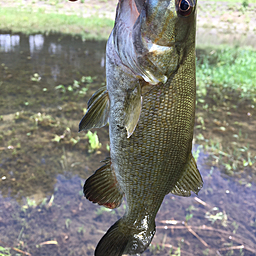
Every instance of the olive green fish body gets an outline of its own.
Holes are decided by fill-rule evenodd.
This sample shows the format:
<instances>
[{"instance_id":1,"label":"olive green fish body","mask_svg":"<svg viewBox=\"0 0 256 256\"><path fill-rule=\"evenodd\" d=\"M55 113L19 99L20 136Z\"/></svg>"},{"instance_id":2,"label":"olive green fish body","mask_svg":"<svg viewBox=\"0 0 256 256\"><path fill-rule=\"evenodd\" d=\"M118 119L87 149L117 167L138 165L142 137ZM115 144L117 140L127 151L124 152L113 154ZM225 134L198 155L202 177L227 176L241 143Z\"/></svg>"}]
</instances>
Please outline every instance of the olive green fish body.
<instances>
[{"instance_id":1,"label":"olive green fish body","mask_svg":"<svg viewBox=\"0 0 256 256\"><path fill-rule=\"evenodd\" d=\"M84 189L85 196L93 202L111 208L119 207L125 194L127 206L125 215L113 225L103 237L96 248L95 255L120 256L124 253L132 254L141 253L148 247L155 233L155 217L166 194L171 193L183 196L189 196L193 190L196 194L201 188L203 183L194 159L191 153L195 110L196 85L195 76L195 15L196 4L195 0L149 0L145 2L141 0L120 0L118 6L115 26L108 41L106 53L106 64L107 86L106 90L101 89L94 94L88 104L88 110L80 124L80 130L102 127L109 121L110 151L110 156L100 168L85 182Z\"/></svg>"}]
</instances>

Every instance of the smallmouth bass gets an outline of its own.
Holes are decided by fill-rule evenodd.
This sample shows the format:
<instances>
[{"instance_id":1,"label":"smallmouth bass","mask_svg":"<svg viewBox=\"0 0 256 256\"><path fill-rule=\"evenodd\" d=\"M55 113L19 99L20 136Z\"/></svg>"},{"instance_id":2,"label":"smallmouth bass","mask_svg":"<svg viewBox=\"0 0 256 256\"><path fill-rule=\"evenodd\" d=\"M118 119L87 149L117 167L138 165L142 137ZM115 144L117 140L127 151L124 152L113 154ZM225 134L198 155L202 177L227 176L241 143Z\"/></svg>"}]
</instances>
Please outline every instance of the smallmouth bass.
<instances>
[{"instance_id":1,"label":"smallmouth bass","mask_svg":"<svg viewBox=\"0 0 256 256\"><path fill-rule=\"evenodd\" d=\"M106 70L107 86L98 90L89 100L87 112L79 124L79 131L102 127L109 122L110 150L110 157L105 160L103 165L90 177L86 181L84 185L84 195L91 201L112 209L120 206L125 195L127 202L127 207L124 216L115 223L100 240L95 251L95 256L120 256L125 253L130 254L142 253L149 245L155 233L155 217L166 194L171 193L182 196L190 196L192 191L197 194L202 187L203 182L191 152L195 112L196 85L195 68L196 0L119 0L117 8L115 25L107 43L106 54Z\"/></svg>"}]
</instances>

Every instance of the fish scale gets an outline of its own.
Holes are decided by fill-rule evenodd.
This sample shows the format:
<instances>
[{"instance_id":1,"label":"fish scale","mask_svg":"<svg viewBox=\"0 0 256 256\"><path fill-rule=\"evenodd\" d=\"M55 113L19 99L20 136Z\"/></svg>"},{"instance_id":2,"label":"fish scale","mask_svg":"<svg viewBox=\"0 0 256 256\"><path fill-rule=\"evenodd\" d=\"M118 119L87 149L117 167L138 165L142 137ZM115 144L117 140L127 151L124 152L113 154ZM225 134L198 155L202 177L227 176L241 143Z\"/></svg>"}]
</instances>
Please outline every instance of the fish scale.
<instances>
[{"instance_id":1,"label":"fish scale","mask_svg":"<svg viewBox=\"0 0 256 256\"><path fill-rule=\"evenodd\" d=\"M203 182L191 152L193 135L196 90L195 71L195 30L196 0L130 0L120 0L118 5L115 25L107 44L106 65L107 87L99 90L90 99L88 109L79 126L79 131L94 128L99 128L109 123L110 149L110 157L105 160L104 165L85 181L84 194L91 201L112 209L121 205L124 194L127 202L126 212L123 217L114 224L101 239L95 250L95 256L120 256L125 253L130 254L142 253L149 245L155 233L155 217L166 194L171 193L182 196L191 196L191 191L198 193L202 186Z\"/></svg>"},{"instance_id":2,"label":"fish scale","mask_svg":"<svg viewBox=\"0 0 256 256\"><path fill-rule=\"evenodd\" d=\"M183 120L184 124L176 119L180 125L176 128L180 131L174 135L170 120L175 120L174 113L170 116L166 111L172 108L173 103L172 99L173 95L169 90L165 90L166 95L162 95L158 102L155 100L152 107L152 98L155 99L155 96L165 88L158 87L149 97L145 97L143 104L143 110L141 114L141 122L139 122L133 136L128 140L123 140L119 148L120 152L118 153L123 161L118 164L123 167L120 170L120 177L128 177L127 172L131 176L132 172L136 176L141 177L140 173L145 174L143 178L139 180L144 182L139 186L146 185L147 187L146 181L150 181L150 183L155 183L157 187L163 187L165 191L168 191L170 184L161 183L158 173L166 178L172 177L175 184L178 177L173 177L173 173L175 173L177 169L182 169L177 164L178 154L183 151L173 149L173 145L177 145L177 141L181 141L181 136L184 137L184 132L179 128L186 125L186 121L190 122L193 125L189 120ZM122 184L130 184L123 189L127 198L129 197L129 192L133 190L131 187L131 182L123 179ZM176 115L180 117L181 116L182 108L176 108ZM160 116L154 111L149 109L155 108L160 110L161 114ZM153 176L149 171L152 167L155 171ZM136 148L131 152L125 148ZM131 204L136 205L136 200L133 200ZM152 195L152 193L149 189L148 196ZM132 192L132 199L134 199L134 192ZM164 121L168 122L168 126L163 122ZM143 164L142 168L137 168L141 166L141 162ZM186 139L193 136L186 136ZM144 118L144 116L149 116L149 118ZM147 142L145 147L144 141ZM137 187L138 183L133 186ZM165 114L166 118L162 118ZM184 144L188 144L185 140ZM155 154L155 152L163 152L159 153ZM138 154L142 156L137 157ZM186 153L186 160L188 156ZM167 192L161 194L165 195ZM126 135L124 130L124 136ZM171 162L175 162L172 165ZM172 168L178 166L174 169Z\"/></svg>"}]
</instances>

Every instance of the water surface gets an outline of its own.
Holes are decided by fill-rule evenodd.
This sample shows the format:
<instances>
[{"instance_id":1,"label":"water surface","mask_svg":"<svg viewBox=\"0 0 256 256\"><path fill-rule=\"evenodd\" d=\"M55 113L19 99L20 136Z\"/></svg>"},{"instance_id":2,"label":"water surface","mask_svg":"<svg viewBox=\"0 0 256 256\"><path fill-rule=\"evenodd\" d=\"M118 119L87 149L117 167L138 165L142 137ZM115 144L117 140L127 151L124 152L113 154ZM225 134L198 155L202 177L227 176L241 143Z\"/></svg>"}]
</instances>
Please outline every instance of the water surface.
<instances>
[{"instance_id":1,"label":"water surface","mask_svg":"<svg viewBox=\"0 0 256 256\"><path fill-rule=\"evenodd\" d=\"M79 39L60 35L43 36L37 34L32 36L0 34L0 149L0 245L10 249L11 255L22 255L22 251L34 255L78 255L92 255L98 241L110 226L123 215L125 206L111 211L91 203L83 197L82 187L85 179L91 175L101 165L100 161L108 157L108 127L96 130L101 144L100 148L93 150L85 133L78 133L78 125L85 112L86 104L92 93L105 84L105 42L89 41L83 42ZM236 177L217 165L196 144L193 149L198 157L198 165L204 180L204 186L199 195L185 198L167 195L156 218L157 232L151 246L143 255L178 255L179 248L182 255L246 255L256 255L256 187L253 181L254 175L248 165ZM241 135L241 139L247 139L251 145L255 144L253 127L255 120L243 116L248 107L248 102L239 103L239 108L230 108L228 117L216 111L205 110L199 103L196 119L196 125L202 124L200 117L206 115L209 123L217 124L206 130L210 137L226 139L233 136L232 128L228 134L216 129L218 122L226 123L228 118L240 120L240 127L250 127L246 138ZM208 96L209 106L213 105L212 98ZM196 128L195 134L199 135Z\"/></svg>"}]
</instances>

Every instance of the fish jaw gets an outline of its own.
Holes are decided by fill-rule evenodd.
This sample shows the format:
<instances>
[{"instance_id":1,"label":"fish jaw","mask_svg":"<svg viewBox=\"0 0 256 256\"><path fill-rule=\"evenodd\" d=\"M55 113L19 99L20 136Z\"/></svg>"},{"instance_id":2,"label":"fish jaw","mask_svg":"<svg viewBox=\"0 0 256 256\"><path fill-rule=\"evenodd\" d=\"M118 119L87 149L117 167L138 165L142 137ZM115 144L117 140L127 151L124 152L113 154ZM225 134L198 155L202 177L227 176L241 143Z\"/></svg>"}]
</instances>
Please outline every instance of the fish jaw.
<instances>
[{"instance_id":1,"label":"fish jaw","mask_svg":"<svg viewBox=\"0 0 256 256\"><path fill-rule=\"evenodd\" d=\"M121 63L135 75L152 85L156 85L160 83L166 83L171 74L176 71L183 56L179 49L184 48L184 44L188 44L191 40L186 37L191 34L189 30L194 30L196 5L195 0L186 0L191 4L192 14L187 17L181 17L178 11L181 0L149 0L145 2L141 0L131 0L127 1L121 0L119 4L115 26L109 40L108 44L113 44L113 48Z\"/></svg>"}]
</instances>

